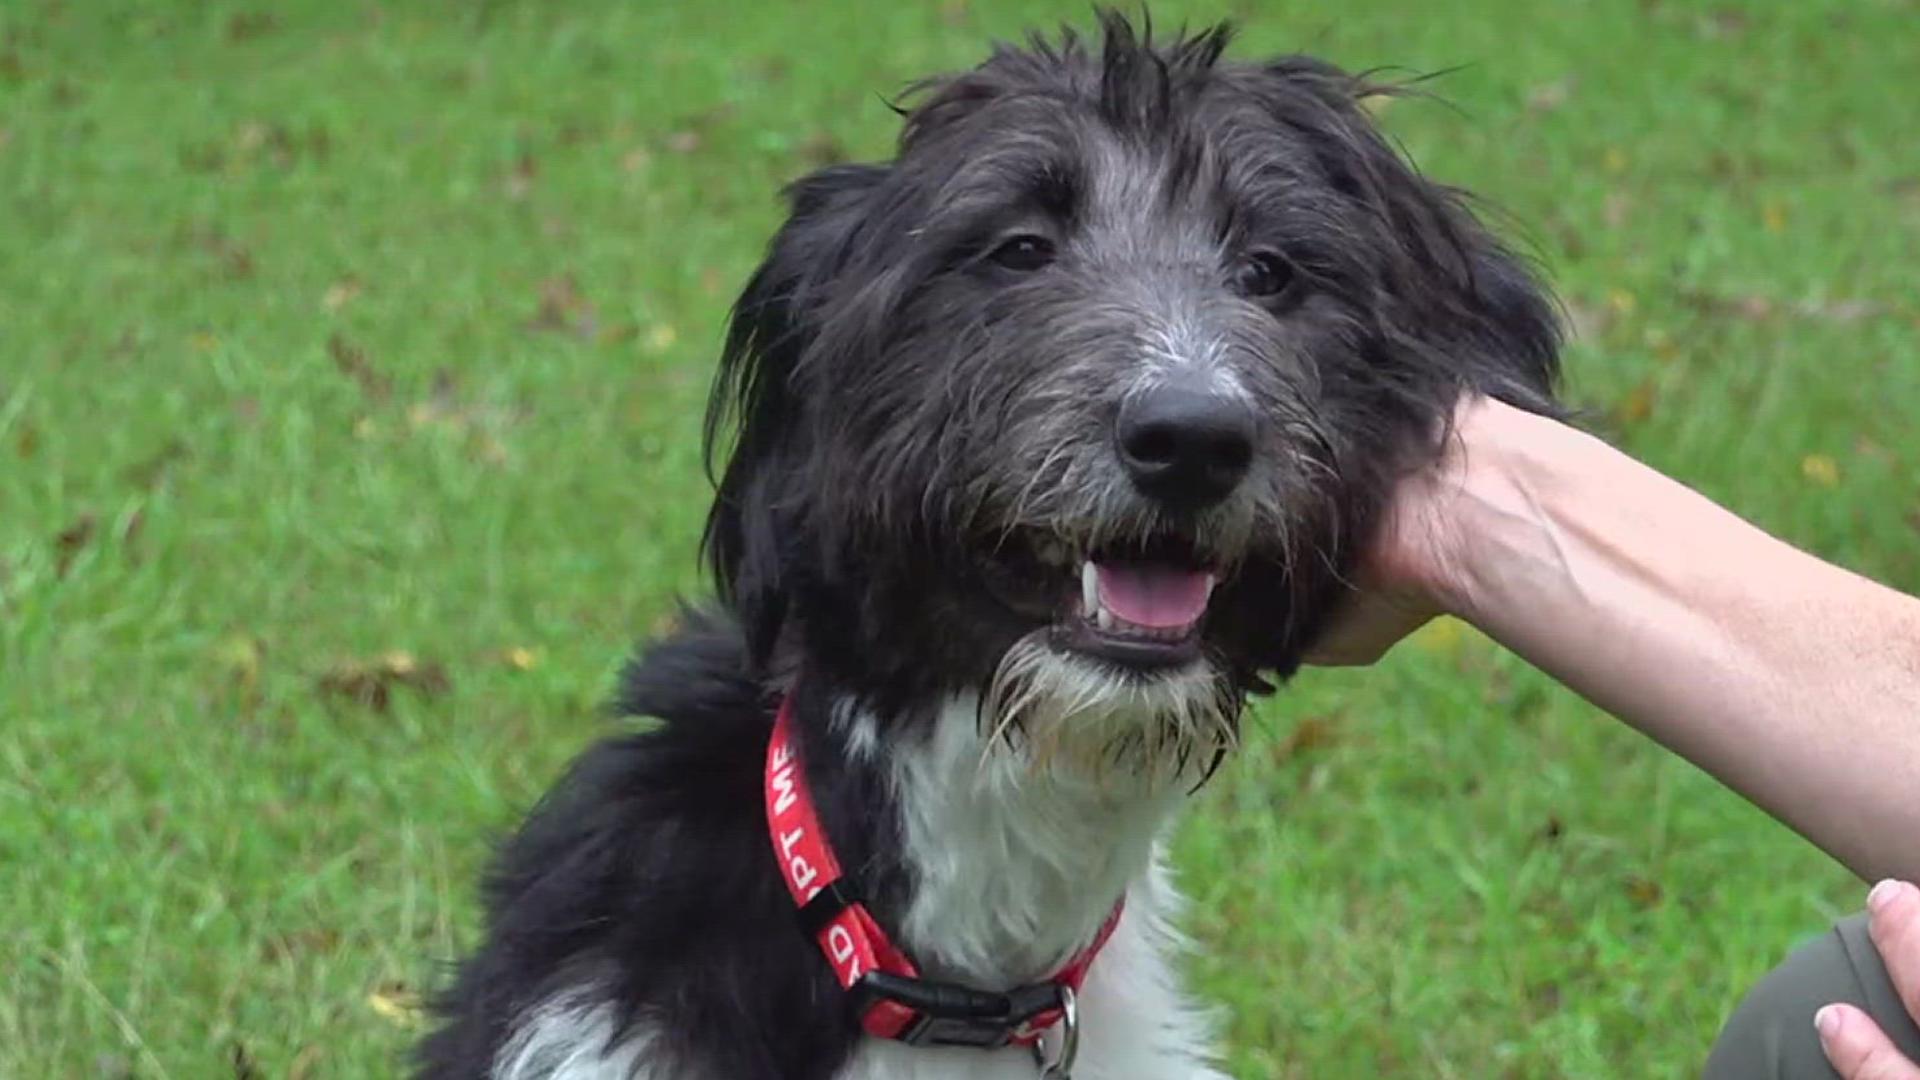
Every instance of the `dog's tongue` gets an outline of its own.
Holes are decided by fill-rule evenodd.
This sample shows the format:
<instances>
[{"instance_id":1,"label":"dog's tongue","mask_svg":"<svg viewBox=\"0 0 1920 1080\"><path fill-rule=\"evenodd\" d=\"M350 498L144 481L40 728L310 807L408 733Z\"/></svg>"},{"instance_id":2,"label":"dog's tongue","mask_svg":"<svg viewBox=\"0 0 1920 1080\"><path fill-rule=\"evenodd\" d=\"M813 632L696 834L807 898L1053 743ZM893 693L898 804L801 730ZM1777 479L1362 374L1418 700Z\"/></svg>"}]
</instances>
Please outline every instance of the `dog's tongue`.
<instances>
[{"instance_id":1,"label":"dog's tongue","mask_svg":"<svg viewBox=\"0 0 1920 1080\"><path fill-rule=\"evenodd\" d=\"M1094 563L1100 602L1116 617L1134 625L1156 629L1176 628L1194 624L1205 611L1212 585L1212 576L1207 572L1153 564L1116 564Z\"/></svg>"}]
</instances>

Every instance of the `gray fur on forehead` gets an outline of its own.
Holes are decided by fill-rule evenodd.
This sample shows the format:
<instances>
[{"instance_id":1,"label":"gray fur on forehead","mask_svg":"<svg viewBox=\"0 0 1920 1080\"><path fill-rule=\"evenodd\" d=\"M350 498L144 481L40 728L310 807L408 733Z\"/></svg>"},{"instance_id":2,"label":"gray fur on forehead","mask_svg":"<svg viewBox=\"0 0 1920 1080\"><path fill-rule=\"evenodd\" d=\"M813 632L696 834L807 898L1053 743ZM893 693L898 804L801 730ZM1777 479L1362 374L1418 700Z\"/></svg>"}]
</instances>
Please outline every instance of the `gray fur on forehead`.
<instances>
[{"instance_id":1,"label":"gray fur on forehead","mask_svg":"<svg viewBox=\"0 0 1920 1080\"><path fill-rule=\"evenodd\" d=\"M1164 128L1177 100L1209 82L1234 32L1225 22L1194 35L1181 34L1156 45L1149 23L1138 33L1127 18L1110 10L1100 11L1102 42L1098 52L1073 28L1063 26L1056 41L1035 34L1021 47L998 43L987 60L968 72L923 80L911 89L920 99L908 115L901 139L902 151L990 103L1023 96L1047 97L1058 103L1092 106L1109 125L1123 132L1141 132Z\"/></svg>"}]
</instances>

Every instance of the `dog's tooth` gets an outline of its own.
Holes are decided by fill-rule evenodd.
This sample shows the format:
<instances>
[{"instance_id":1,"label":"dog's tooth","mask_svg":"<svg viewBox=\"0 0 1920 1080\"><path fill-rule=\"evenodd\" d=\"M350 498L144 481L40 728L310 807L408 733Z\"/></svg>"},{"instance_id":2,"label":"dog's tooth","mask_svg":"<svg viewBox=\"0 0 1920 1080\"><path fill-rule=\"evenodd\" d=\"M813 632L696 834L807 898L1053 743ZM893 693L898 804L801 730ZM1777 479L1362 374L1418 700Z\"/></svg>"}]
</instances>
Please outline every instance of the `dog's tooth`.
<instances>
[{"instance_id":1,"label":"dog's tooth","mask_svg":"<svg viewBox=\"0 0 1920 1080\"><path fill-rule=\"evenodd\" d=\"M1091 561L1087 561L1082 564L1081 573L1081 583L1083 611L1089 614L1099 611L1097 570Z\"/></svg>"},{"instance_id":2,"label":"dog's tooth","mask_svg":"<svg viewBox=\"0 0 1920 1080\"><path fill-rule=\"evenodd\" d=\"M1104 631L1114 631L1117 620L1115 616L1103 606L1095 604L1095 621L1098 628Z\"/></svg>"}]
</instances>

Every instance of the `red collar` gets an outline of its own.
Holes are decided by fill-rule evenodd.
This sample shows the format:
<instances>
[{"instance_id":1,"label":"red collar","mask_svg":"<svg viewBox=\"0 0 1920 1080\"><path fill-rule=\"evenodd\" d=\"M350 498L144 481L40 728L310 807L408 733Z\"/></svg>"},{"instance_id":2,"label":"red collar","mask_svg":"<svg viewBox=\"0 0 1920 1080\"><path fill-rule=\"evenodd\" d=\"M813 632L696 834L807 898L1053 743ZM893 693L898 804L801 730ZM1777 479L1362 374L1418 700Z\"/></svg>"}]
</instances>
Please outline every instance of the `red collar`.
<instances>
[{"instance_id":1,"label":"red collar","mask_svg":"<svg viewBox=\"0 0 1920 1080\"><path fill-rule=\"evenodd\" d=\"M988 993L922 979L912 961L891 942L842 872L813 804L793 737L790 697L777 710L765 765L764 800L770 835L779 868L808 934L816 940L844 990L854 997L862 1028L870 1035L912 1043L979 1046L1036 1045L1042 1033L1062 1019L1064 1006L1079 989L1091 964L1115 929L1125 903L1122 897L1092 940L1049 980L1004 993Z\"/></svg>"}]
</instances>

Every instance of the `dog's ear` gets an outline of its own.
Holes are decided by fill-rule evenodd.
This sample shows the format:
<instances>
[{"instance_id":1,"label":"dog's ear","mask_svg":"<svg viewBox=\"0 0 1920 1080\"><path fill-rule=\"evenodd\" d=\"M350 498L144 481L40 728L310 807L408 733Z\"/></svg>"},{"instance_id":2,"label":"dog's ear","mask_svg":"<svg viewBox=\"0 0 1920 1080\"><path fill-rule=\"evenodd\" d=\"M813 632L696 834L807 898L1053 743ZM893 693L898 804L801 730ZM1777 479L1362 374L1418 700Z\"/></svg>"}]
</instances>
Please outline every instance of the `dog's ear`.
<instances>
[{"instance_id":1,"label":"dog's ear","mask_svg":"<svg viewBox=\"0 0 1920 1080\"><path fill-rule=\"evenodd\" d=\"M868 196L888 172L882 165L842 165L820 170L790 185L786 192L790 214L734 306L719 369L708 404L704 447L711 473L723 447L727 447L702 545L720 597L740 619L756 664L766 661L776 643L788 609L793 537L786 503L805 465L803 420L792 380L816 332L818 310L851 251Z\"/></svg>"},{"instance_id":2,"label":"dog's ear","mask_svg":"<svg viewBox=\"0 0 1920 1080\"><path fill-rule=\"evenodd\" d=\"M1376 293L1369 308L1386 322L1378 328L1392 346L1414 350L1453 369L1459 388L1480 391L1533 411L1558 413L1552 397L1561 338L1557 309L1527 263L1500 243L1475 216L1464 193L1424 178L1376 128L1362 102L1370 98L1407 93L1406 88L1377 83L1310 57L1288 55L1258 67L1256 78L1269 112L1312 154L1316 166L1338 195L1363 211L1345 218L1355 228L1367 231L1365 250L1391 254L1378 279L1369 283Z\"/></svg>"}]
</instances>

